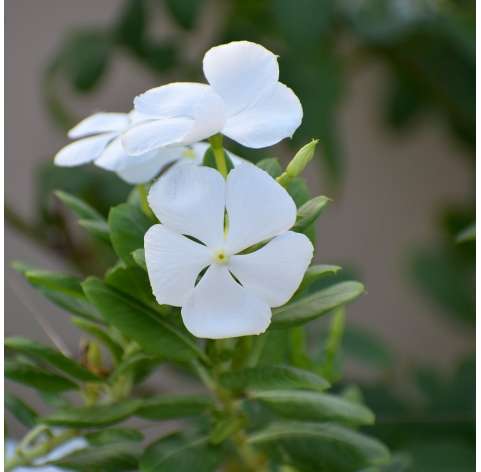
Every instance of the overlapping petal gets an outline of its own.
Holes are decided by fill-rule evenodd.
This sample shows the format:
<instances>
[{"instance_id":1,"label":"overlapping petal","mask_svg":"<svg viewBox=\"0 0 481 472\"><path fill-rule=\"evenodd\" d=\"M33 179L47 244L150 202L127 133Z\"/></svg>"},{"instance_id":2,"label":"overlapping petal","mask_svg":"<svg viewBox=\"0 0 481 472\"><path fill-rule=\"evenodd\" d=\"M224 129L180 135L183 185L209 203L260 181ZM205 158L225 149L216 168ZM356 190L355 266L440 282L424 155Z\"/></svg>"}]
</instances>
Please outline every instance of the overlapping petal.
<instances>
[{"instance_id":1,"label":"overlapping petal","mask_svg":"<svg viewBox=\"0 0 481 472\"><path fill-rule=\"evenodd\" d=\"M272 307L280 306L286 303L292 296L301 283L304 274L313 256L313 245L305 235L289 231L273 239L259 250L249 254L232 256L229 264L229 268L242 285L264 300Z\"/></svg>"},{"instance_id":2,"label":"overlapping petal","mask_svg":"<svg viewBox=\"0 0 481 472\"><path fill-rule=\"evenodd\" d=\"M159 304L167 304L175 306L182 306L185 302L187 297L194 287L197 278L202 269L208 265L211 255L208 248L172 231L163 225L159 224L151 227L144 236L145 257L150 281L155 296Z\"/></svg>"},{"instance_id":3,"label":"overlapping petal","mask_svg":"<svg viewBox=\"0 0 481 472\"><path fill-rule=\"evenodd\" d=\"M190 118L164 118L160 119L146 121L132 127L122 136L122 144L124 148L129 155L138 155L146 153L158 148L163 147L182 144L184 139L194 127L194 120Z\"/></svg>"},{"instance_id":4,"label":"overlapping petal","mask_svg":"<svg viewBox=\"0 0 481 472\"><path fill-rule=\"evenodd\" d=\"M84 119L71 129L68 133L69 138L75 139L95 134L114 132L118 133L124 130L129 124L129 118L128 114L122 113L113 113L99 112L101 113L96 113Z\"/></svg>"},{"instance_id":5,"label":"overlapping petal","mask_svg":"<svg viewBox=\"0 0 481 472\"><path fill-rule=\"evenodd\" d=\"M211 48L204 56L203 65L204 74L207 80L218 94L222 97L226 105L227 117L236 114L253 104L277 83L279 75L277 56L262 46L248 41L237 41Z\"/></svg>"},{"instance_id":6,"label":"overlapping petal","mask_svg":"<svg viewBox=\"0 0 481 472\"><path fill-rule=\"evenodd\" d=\"M153 211L162 223L180 234L185 234L196 238L212 248L217 248L224 239L224 218L225 182L220 173L211 168L194 166L175 166L152 186L148 196L148 202Z\"/></svg>"},{"instance_id":7,"label":"overlapping petal","mask_svg":"<svg viewBox=\"0 0 481 472\"><path fill-rule=\"evenodd\" d=\"M185 150L184 146L168 148L161 148L139 156L128 156L117 170L117 173L122 179L131 184L135 184L147 182L154 178L169 164L177 160L181 159Z\"/></svg>"},{"instance_id":8,"label":"overlapping petal","mask_svg":"<svg viewBox=\"0 0 481 472\"><path fill-rule=\"evenodd\" d=\"M182 307L182 315L183 321L188 330L197 337L215 339L262 334L270 324L271 310L265 302L254 295L251 291L240 286L233 278L225 266L211 265Z\"/></svg>"},{"instance_id":9,"label":"overlapping petal","mask_svg":"<svg viewBox=\"0 0 481 472\"><path fill-rule=\"evenodd\" d=\"M114 139L117 135L116 133L106 133L98 135L84 138L69 144L60 150L55 156L54 161L56 165L68 167L80 165L96 160L101 155L108 143Z\"/></svg>"},{"instance_id":10,"label":"overlapping petal","mask_svg":"<svg viewBox=\"0 0 481 472\"><path fill-rule=\"evenodd\" d=\"M148 90L134 99L135 110L151 118L188 117L194 117L194 106L202 95L210 92L210 87L206 84L186 82L175 82Z\"/></svg>"},{"instance_id":11,"label":"overlapping petal","mask_svg":"<svg viewBox=\"0 0 481 472\"><path fill-rule=\"evenodd\" d=\"M291 228L296 220L296 207L292 199L285 189L281 186L265 172L254 166L245 164L237 167L229 173L226 186L226 207L228 218L227 248L230 253L236 253L252 245L273 237Z\"/></svg>"},{"instance_id":12,"label":"overlapping petal","mask_svg":"<svg viewBox=\"0 0 481 472\"><path fill-rule=\"evenodd\" d=\"M261 96L254 104L235 115L228 118L222 132L230 138L247 147L254 148L260 148L273 145L287 137L291 137L302 121L303 111L300 101L291 89L281 83L277 83L266 93Z\"/></svg>"}]
</instances>

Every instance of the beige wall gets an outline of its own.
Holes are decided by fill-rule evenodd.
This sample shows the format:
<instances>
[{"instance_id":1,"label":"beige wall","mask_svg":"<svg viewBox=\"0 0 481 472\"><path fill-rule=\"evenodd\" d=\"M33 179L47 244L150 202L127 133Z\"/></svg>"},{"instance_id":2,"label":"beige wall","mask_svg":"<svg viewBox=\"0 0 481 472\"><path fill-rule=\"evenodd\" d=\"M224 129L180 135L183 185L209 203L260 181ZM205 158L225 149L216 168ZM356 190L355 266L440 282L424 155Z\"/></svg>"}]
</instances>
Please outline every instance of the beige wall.
<instances>
[{"instance_id":1,"label":"beige wall","mask_svg":"<svg viewBox=\"0 0 481 472\"><path fill-rule=\"evenodd\" d=\"M435 314L436 309L410 286L403 277L405 251L414 244L435 238L434 209L444 201L462 199L471 184L470 168L460 157L461 151L447 139L444 130L432 124L427 124L404 136L393 135L380 124L376 107L382 70L369 69L351 79L341 113L342 134L347 153L347 173L342 192L320 221L318 259L326 263L351 262L360 269L369 293L349 309L349 318L356 323L367 325L381 334L402 356L405 361L415 358L435 364L449 364L457 354L470 348L455 327ZM32 168L39 159L49 159L66 140L50 123L42 103L40 81L46 62L67 31L74 26L103 24L111 19L122 2L118 0L6 0L5 5L6 27L6 144L5 155L6 197L24 216L32 213ZM21 334L44 340L44 335L31 315L41 316L75 353L78 337L62 314L29 289L12 270L7 269L5 326L7 334ZM79 108L86 114L95 109L118 111L127 110L134 95L155 84L154 78L119 55L110 71L109 76L95 95L79 102ZM7 229L5 260L20 259L49 268L61 266L62 262L39 250ZM319 192L319 175L312 164L309 179L312 188Z\"/></svg>"}]
</instances>

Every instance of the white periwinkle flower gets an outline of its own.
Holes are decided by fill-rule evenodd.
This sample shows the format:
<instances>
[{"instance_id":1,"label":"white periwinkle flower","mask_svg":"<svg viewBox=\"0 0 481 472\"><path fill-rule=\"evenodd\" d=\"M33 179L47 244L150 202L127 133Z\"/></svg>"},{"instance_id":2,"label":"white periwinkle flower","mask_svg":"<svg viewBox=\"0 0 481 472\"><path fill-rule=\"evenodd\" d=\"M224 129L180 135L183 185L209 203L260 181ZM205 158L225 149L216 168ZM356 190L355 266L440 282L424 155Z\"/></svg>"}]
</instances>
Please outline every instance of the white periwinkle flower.
<instances>
[{"instance_id":1,"label":"white periwinkle flower","mask_svg":"<svg viewBox=\"0 0 481 472\"><path fill-rule=\"evenodd\" d=\"M258 148L270 146L287 137L291 137L302 121L302 107L297 97L291 89L278 81L279 71L277 56L258 44L246 41L239 41L211 48L204 56L203 65L204 74L209 84L180 82L154 88L137 97L134 102L135 109L150 119L131 128L123 137L123 143L129 154L135 155L171 145L189 144L206 139L215 134L221 133L247 147Z\"/></svg>"},{"instance_id":2,"label":"white periwinkle flower","mask_svg":"<svg viewBox=\"0 0 481 472\"><path fill-rule=\"evenodd\" d=\"M198 143L190 147L182 146L176 146L155 150L135 156L128 155L123 148L120 137L131 126L142 121L144 117L134 111L129 113L96 113L83 120L68 132L68 137L78 140L60 150L55 157L55 165L70 167L94 161L97 166L115 172L125 181L132 184L144 183L152 179L167 165L178 160L200 164L208 145L204 143Z\"/></svg>"},{"instance_id":3,"label":"white periwinkle flower","mask_svg":"<svg viewBox=\"0 0 481 472\"><path fill-rule=\"evenodd\" d=\"M216 169L193 166L177 166L153 184L148 197L149 205L161 222L148 229L144 241L146 261L150 282L158 303L180 306L184 324L191 333L200 338L224 338L263 333L270 324L271 308L285 304L297 289L313 256L313 247L306 235L289 231L296 219L296 206L286 190L262 170L252 165L243 164L230 171L226 181ZM270 240L259 249L243 254L246 249L265 240Z\"/></svg>"}]
</instances>

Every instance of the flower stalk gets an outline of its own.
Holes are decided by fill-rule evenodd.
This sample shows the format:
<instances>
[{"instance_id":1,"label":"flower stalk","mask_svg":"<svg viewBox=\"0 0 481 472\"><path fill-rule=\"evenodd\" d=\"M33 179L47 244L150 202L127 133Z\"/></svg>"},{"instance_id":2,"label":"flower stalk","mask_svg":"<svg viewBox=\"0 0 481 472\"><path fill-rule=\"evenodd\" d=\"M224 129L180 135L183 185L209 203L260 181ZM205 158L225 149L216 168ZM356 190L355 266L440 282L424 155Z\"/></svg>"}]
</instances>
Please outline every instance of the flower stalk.
<instances>
[{"instance_id":1,"label":"flower stalk","mask_svg":"<svg viewBox=\"0 0 481 472\"><path fill-rule=\"evenodd\" d=\"M209 141L211 145L214 155L217 169L223 176L225 178L227 177L228 171L227 165L225 157L225 152L223 148L223 138L221 134L217 134L209 138Z\"/></svg>"}]
</instances>

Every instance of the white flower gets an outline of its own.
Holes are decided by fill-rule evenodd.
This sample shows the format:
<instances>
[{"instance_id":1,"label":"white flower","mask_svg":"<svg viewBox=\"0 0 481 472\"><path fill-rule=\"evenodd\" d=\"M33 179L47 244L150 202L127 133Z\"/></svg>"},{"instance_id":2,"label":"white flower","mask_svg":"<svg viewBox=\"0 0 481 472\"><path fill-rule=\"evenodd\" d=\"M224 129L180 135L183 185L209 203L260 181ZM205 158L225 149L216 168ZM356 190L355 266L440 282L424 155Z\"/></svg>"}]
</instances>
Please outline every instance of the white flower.
<instances>
[{"instance_id":1,"label":"white flower","mask_svg":"<svg viewBox=\"0 0 481 472\"><path fill-rule=\"evenodd\" d=\"M115 172L125 181L132 184L144 183L152 179L167 165L177 160L201 164L204 154L208 147L208 143L198 143L190 147L178 146L154 150L140 155L132 156L127 154L122 146L120 136L132 125L141 122L144 117L134 111L129 113L97 113L83 120L68 132L68 136L73 139L79 139L60 150L55 157L55 164L61 166L75 166L94 161L97 166ZM233 161L239 162L235 156L229 155Z\"/></svg>"},{"instance_id":2,"label":"white flower","mask_svg":"<svg viewBox=\"0 0 481 472\"><path fill-rule=\"evenodd\" d=\"M286 190L266 173L253 165L244 164L233 169L225 181L217 170L205 167L189 166L177 166L153 184L148 197L149 205L161 222L147 230L144 241L146 262L151 285L158 303L180 306L184 324L191 333L200 338L224 338L263 333L269 325L271 317L271 307L281 306L289 300L299 285L312 257L314 247L305 235L289 231L296 219L296 206ZM241 253L252 245L269 240L263 247L247 254Z\"/></svg>"},{"instance_id":3,"label":"white flower","mask_svg":"<svg viewBox=\"0 0 481 472\"><path fill-rule=\"evenodd\" d=\"M278 81L279 71L277 56L260 45L246 41L238 41L212 48L204 55L203 66L204 74L210 85L195 83L173 83L152 89L137 97L134 102L135 109L151 119L132 128L123 136L123 144L130 154L135 155L175 144L189 144L203 140L217 133L221 133L247 147L258 148L270 146L287 137L291 137L302 121L302 106L293 91Z\"/></svg>"}]
</instances>

